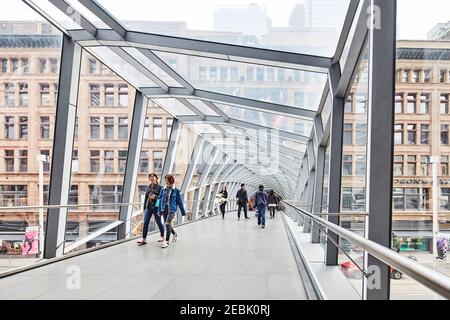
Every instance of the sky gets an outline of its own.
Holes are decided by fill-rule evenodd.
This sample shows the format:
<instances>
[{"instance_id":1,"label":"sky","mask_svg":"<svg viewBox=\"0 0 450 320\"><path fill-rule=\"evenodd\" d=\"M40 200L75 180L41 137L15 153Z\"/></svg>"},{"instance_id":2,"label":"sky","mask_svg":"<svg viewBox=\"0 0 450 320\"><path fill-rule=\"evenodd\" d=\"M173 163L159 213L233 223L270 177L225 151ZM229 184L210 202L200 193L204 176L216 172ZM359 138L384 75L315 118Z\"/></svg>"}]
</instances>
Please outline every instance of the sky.
<instances>
[{"instance_id":1,"label":"sky","mask_svg":"<svg viewBox=\"0 0 450 320\"><path fill-rule=\"evenodd\" d=\"M266 7L268 15L274 26L287 26L292 8L298 3L302 4L306 0L176 0L155 1L151 0L127 0L124 7L124 2L115 0L97 0L119 19L128 20L186 21L189 29L201 29L212 30L212 20L215 5L246 5L250 3L256 3ZM399 39L409 39L413 40L426 39L427 32L437 23L450 21L450 0L398 0L398 33ZM0 11L0 20L41 20L38 15L20 0L2 0L2 4L8 2L7 6L3 5ZM344 5L348 4L349 0L328 0L333 3L340 1ZM35 4L48 3L48 0L34 0Z\"/></svg>"}]
</instances>

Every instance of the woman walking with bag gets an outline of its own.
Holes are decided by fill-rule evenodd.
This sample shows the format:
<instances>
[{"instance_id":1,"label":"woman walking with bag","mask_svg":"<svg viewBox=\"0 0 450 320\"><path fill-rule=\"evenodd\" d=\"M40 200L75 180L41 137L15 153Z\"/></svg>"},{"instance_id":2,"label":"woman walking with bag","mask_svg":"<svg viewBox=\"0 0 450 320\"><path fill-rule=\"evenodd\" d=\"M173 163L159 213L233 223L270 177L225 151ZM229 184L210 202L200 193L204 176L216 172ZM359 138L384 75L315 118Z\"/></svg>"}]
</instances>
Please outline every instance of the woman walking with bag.
<instances>
[{"instance_id":1,"label":"woman walking with bag","mask_svg":"<svg viewBox=\"0 0 450 320\"><path fill-rule=\"evenodd\" d=\"M173 242L177 241L177 234L174 230L172 226L172 222L174 218L177 211L177 206L181 212L183 217L186 215L183 203L183 199L181 196L180 190L174 186L175 180L172 175L166 175L165 177L166 185L164 189L162 189L159 198L159 212L162 213L165 222L166 228L166 234L165 241L162 243L161 248L167 248L169 245L170 235L173 234Z\"/></svg>"},{"instance_id":2,"label":"woman walking with bag","mask_svg":"<svg viewBox=\"0 0 450 320\"><path fill-rule=\"evenodd\" d=\"M220 206L220 210L222 214L222 219L224 219L225 213L225 209L227 201L228 195L227 191L226 186L223 186L223 187L219 194L219 199L218 199Z\"/></svg>"},{"instance_id":3,"label":"woman walking with bag","mask_svg":"<svg viewBox=\"0 0 450 320\"><path fill-rule=\"evenodd\" d=\"M158 177L155 173L151 173L148 177L150 183L146 191L144 203L144 223L142 236L142 240L138 241L139 246L147 244L146 239L148 233L149 225L152 215L153 215L156 223L160 231L160 238L158 242L164 241L164 227L161 221L161 217L159 213L158 206L158 198L162 189L162 188L158 183Z\"/></svg>"},{"instance_id":4,"label":"woman walking with bag","mask_svg":"<svg viewBox=\"0 0 450 320\"><path fill-rule=\"evenodd\" d=\"M271 190L269 191L268 200L268 205L270 214L270 218L273 219L275 216L276 208L278 204L278 199L273 190Z\"/></svg>"}]
</instances>

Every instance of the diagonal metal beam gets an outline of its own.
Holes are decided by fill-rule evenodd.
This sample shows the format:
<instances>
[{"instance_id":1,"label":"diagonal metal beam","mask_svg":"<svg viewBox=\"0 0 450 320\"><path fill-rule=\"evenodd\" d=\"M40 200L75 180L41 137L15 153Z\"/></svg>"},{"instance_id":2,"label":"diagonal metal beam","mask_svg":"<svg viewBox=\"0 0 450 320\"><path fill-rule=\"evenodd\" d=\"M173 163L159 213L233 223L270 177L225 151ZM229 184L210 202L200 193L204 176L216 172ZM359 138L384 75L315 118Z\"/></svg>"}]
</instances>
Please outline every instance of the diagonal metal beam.
<instances>
[{"instance_id":1,"label":"diagonal metal beam","mask_svg":"<svg viewBox=\"0 0 450 320\"><path fill-rule=\"evenodd\" d=\"M99 3L94 0L77 0L82 4L88 9L92 12L102 21L123 38L125 38L127 31L125 27L107 10Z\"/></svg>"}]
</instances>

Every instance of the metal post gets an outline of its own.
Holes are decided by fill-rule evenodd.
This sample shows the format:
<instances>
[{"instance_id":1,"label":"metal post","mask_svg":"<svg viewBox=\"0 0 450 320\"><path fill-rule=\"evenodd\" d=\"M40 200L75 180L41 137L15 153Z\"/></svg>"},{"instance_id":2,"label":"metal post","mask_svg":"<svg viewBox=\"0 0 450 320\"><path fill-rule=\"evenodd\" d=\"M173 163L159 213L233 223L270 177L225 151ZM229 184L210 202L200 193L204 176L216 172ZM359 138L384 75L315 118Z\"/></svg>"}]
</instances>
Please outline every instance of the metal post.
<instances>
[{"instance_id":1,"label":"metal post","mask_svg":"<svg viewBox=\"0 0 450 320\"><path fill-rule=\"evenodd\" d=\"M54 134L53 151L49 191L49 205L67 205L70 187L71 169L72 155L78 94L79 77L80 71L82 51L81 46L77 44L68 36L64 34L62 48L59 81L59 86L56 111L56 120ZM57 209L49 209L47 215L47 221L45 237L44 258L48 259L63 255L64 248L67 214L67 208L59 208Z\"/></svg>"},{"instance_id":2,"label":"metal post","mask_svg":"<svg viewBox=\"0 0 450 320\"><path fill-rule=\"evenodd\" d=\"M136 91L131 127L124 178L121 203L130 203L134 202L134 196L139 165L141 148L142 144L145 125L145 121L147 112L148 98L144 96L141 92ZM118 226L117 240L120 240L130 236L131 224L131 219L133 207L131 206L121 206L119 210L119 220L124 222Z\"/></svg>"},{"instance_id":3,"label":"metal post","mask_svg":"<svg viewBox=\"0 0 450 320\"><path fill-rule=\"evenodd\" d=\"M396 16L397 0L371 0L372 25L369 31L370 36L369 57L369 90L368 123L367 170L366 209L369 214L368 223L365 227L367 238L390 249L391 245L393 166L394 107L396 50ZM369 275L377 276L379 286L375 286L364 277L364 283L363 298L370 300L386 300L390 298L390 267L372 256L368 256L365 262Z\"/></svg>"},{"instance_id":4,"label":"metal post","mask_svg":"<svg viewBox=\"0 0 450 320\"><path fill-rule=\"evenodd\" d=\"M163 181L164 177L172 170L174 162L178 140L181 133L181 126L182 124L175 118L173 118L173 121L170 134L169 140L162 171L161 181Z\"/></svg>"},{"instance_id":5,"label":"metal post","mask_svg":"<svg viewBox=\"0 0 450 320\"><path fill-rule=\"evenodd\" d=\"M44 254L44 209L42 208L44 204L43 201L44 178L43 173L43 164L44 162L48 162L48 156L46 155L38 154L37 157L38 162L39 178L39 207L40 205L39 212L39 247L40 257L43 258Z\"/></svg>"},{"instance_id":6,"label":"metal post","mask_svg":"<svg viewBox=\"0 0 450 320\"><path fill-rule=\"evenodd\" d=\"M432 248L433 256L437 258L437 236L439 232L438 213L438 196L439 192L438 177L438 169L440 158L436 156L430 158L432 165L432 203L432 234L433 232L432 239Z\"/></svg>"},{"instance_id":7,"label":"metal post","mask_svg":"<svg viewBox=\"0 0 450 320\"><path fill-rule=\"evenodd\" d=\"M329 213L340 213L341 189L342 163L343 132L344 114L344 99L336 95L337 90L340 79L340 68L337 63L330 68L329 79L331 86L333 100L333 104L331 116L330 143L330 151L329 192ZM338 235L330 231L329 232L326 247L326 252L325 257L326 265L338 265L338 249L333 242L338 243ZM339 215L328 216L328 221L329 221L339 226L340 223Z\"/></svg>"},{"instance_id":8,"label":"metal post","mask_svg":"<svg viewBox=\"0 0 450 320\"><path fill-rule=\"evenodd\" d=\"M319 146L317 151L316 160L315 180L314 185L315 190L314 193L314 204L313 213L321 213L322 206L323 188L324 169L325 163L325 147ZM315 227L313 222L312 227L311 237L312 243L319 243L320 239L320 233L317 225Z\"/></svg>"}]
</instances>

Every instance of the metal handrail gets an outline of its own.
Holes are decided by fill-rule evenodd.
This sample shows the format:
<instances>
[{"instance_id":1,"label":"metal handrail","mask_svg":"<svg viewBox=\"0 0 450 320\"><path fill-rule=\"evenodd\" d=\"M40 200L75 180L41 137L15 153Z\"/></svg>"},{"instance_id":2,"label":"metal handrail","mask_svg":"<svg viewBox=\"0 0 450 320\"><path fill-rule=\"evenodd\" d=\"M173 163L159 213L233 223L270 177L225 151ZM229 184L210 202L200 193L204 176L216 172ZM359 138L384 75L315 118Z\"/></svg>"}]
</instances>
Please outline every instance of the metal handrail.
<instances>
[{"instance_id":1,"label":"metal handrail","mask_svg":"<svg viewBox=\"0 0 450 320\"><path fill-rule=\"evenodd\" d=\"M371 255L388 265L394 267L426 287L438 293L444 297L450 300L450 278L432 269L401 255L396 252L381 245L365 238L355 233L303 210L297 208L287 202L283 201L286 204L305 215L317 223L327 228L339 236L355 244L366 251Z\"/></svg>"},{"instance_id":2,"label":"metal handrail","mask_svg":"<svg viewBox=\"0 0 450 320\"><path fill-rule=\"evenodd\" d=\"M14 210L18 210L43 209L49 209L68 208L89 207L94 207L94 206L98 207L111 206L123 206L138 205L142 205L141 201L136 203L115 203L93 204L88 204L66 205L54 205L32 206L22 206L4 207L0 207L0 211Z\"/></svg>"}]
</instances>

